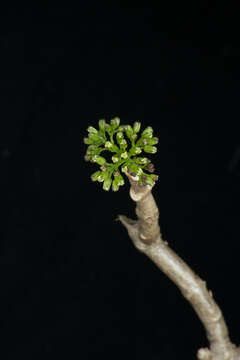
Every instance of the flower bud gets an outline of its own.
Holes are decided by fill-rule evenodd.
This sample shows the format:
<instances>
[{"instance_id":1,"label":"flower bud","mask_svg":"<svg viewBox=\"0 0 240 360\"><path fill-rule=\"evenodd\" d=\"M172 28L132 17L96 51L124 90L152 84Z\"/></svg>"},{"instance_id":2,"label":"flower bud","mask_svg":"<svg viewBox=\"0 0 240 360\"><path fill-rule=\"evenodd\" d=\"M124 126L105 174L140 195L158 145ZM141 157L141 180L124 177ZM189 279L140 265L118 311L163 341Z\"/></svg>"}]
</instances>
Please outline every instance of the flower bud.
<instances>
[{"instance_id":1,"label":"flower bud","mask_svg":"<svg viewBox=\"0 0 240 360\"><path fill-rule=\"evenodd\" d=\"M90 161L91 160L91 156L87 154L84 156L84 160L86 161Z\"/></svg>"},{"instance_id":2,"label":"flower bud","mask_svg":"<svg viewBox=\"0 0 240 360\"><path fill-rule=\"evenodd\" d=\"M113 163L115 163L119 161L119 160L118 156L114 155L113 154L112 159Z\"/></svg>"},{"instance_id":3,"label":"flower bud","mask_svg":"<svg viewBox=\"0 0 240 360\"><path fill-rule=\"evenodd\" d=\"M153 184L154 186L154 180L149 176L147 176L147 180L146 178L145 183L152 186Z\"/></svg>"},{"instance_id":4,"label":"flower bud","mask_svg":"<svg viewBox=\"0 0 240 360\"><path fill-rule=\"evenodd\" d=\"M144 151L148 153L156 153L157 152L157 148L155 146L147 145L145 146L144 147Z\"/></svg>"},{"instance_id":5,"label":"flower bud","mask_svg":"<svg viewBox=\"0 0 240 360\"><path fill-rule=\"evenodd\" d=\"M119 174L115 179L115 180L118 185L118 186L122 186L124 184L124 180L122 176Z\"/></svg>"},{"instance_id":6,"label":"flower bud","mask_svg":"<svg viewBox=\"0 0 240 360\"><path fill-rule=\"evenodd\" d=\"M121 146L119 147L126 148L127 146L127 142L124 138L123 140L121 140L119 144Z\"/></svg>"},{"instance_id":7,"label":"flower bud","mask_svg":"<svg viewBox=\"0 0 240 360\"><path fill-rule=\"evenodd\" d=\"M121 158L126 159L128 157L128 153L126 151L121 154Z\"/></svg>"},{"instance_id":8,"label":"flower bud","mask_svg":"<svg viewBox=\"0 0 240 360\"><path fill-rule=\"evenodd\" d=\"M115 178L112 183L112 190L116 192L117 191L119 190L119 186Z\"/></svg>"},{"instance_id":9,"label":"flower bud","mask_svg":"<svg viewBox=\"0 0 240 360\"><path fill-rule=\"evenodd\" d=\"M158 180L158 176L153 174L149 175L147 175L147 178L145 182L150 185L153 186L156 181Z\"/></svg>"},{"instance_id":10,"label":"flower bud","mask_svg":"<svg viewBox=\"0 0 240 360\"><path fill-rule=\"evenodd\" d=\"M144 165L148 163L150 163L150 159L149 161L146 157L143 158L139 157L135 157L137 158L134 158L134 160L137 164L141 164Z\"/></svg>"},{"instance_id":11,"label":"flower bud","mask_svg":"<svg viewBox=\"0 0 240 360\"><path fill-rule=\"evenodd\" d=\"M152 127L148 126L142 133L142 137L147 137L151 138L153 133L153 131Z\"/></svg>"},{"instance_id":12,"label":"flower bud","mask_svg":"<svg viewBox=\"0 0 240 360\"><path fill-rule=\"evenodd\" d=\"M105 147L109 149L113 147L113 145L110 141L106 141L105 146Z\"/></svg>"},{"instance_id":13,"label":"flower bud","mask_svg":"<svg viewBox=\"0 0 240 360\"><path fill-rule=\"evenodd\" d=\"M121 167L121 171L124 173L126 173L128 171L128 167L125 165Z\"/></svg>"},{"instance_id":14,"label":"flower bud","mask_svg":"<svg viewBox=\"0 0 240 360\"><path fill-rule=\"evenodd\" d=\"M112 133L112 129L110 125L106 123L105 126L105 132L106 130L108 134Z\"/></svg>"},{"instance_id":15,"label":"flower bud","mask_svg":"<svg viewBox=\"0 0 240 360\"><path fill-rule=\"evenodd\" d=\"M139 167L136 173L137 176L138 174L138 176L142 174L143 172L143 170Z\"/></svg>"},{"instance_id":16,"label":"flower bud","mask_svg":"<svg viewBox=\"0 0 240 360\"><path fill-rule=\"evenodd\" d=\"M129 139L130 137L131 139L132 133L133 135L133 130L131 126L130 125L126 125L125 127L126 133Z\"/></svg>"},{"instance_id":17,"label":"flower bud","mask_svg":"<svg viewBox=\"0 0 240 360\"><path fill-rule=\"evenodd\" d=\"M97 155L97 154L99 150L95 145L92 145L88 146L86 154L88 155L92 154L90 155Z\"/></svg>"},{"instance_id":18,"label":"flower bud","mask_svg":"<svg viewBox=\"0 0 240 360\"><path fill-rule=\"evenodd\" d=\"M154 173L154 165L151 163L150 163L145 167L144 168L144 169L152 173L153 171Z\"/></svg>"},{"instance_id":19,"label":"flower bud","mask_svg":"<svg viewBox=\"0 0 240 360\"><path fill-rule=\"evenodd\" d=\"M104 165L106 162L105 158L102 157L97 155L94 155L92 159L93 161L94 162L100 165Z\"/></svg>"},{"instance_id":20,"label":"flower bud","mask_svg":"<svg viewBox=\"0 0 240 360\"><path fill-rule=\"evenodd\" d=\"M85 137L84 139L84 143L87 144L92 144L93 142L93 140L89 138Z\"/></svg>"},{"instance_id":21,"label":"flower bud","mask_svg":"<svg viewBox=\"0 0 240 360\"><path fill-rule=\"evenodd\" d=\"M111 187L111 183L112 181L110 177L108 177L108 178L104 180L103 187L104 190L109 191L110 187Z\"/></svg>"},{"instance_id":22,"label":"flower bud","mask_svg":"<svg viewBox=\"0 0 240 360\"><path fill-rule=\"evenodd\" d=\"M97 148L97 146L95 145L90 145L89 147L88 145L88 150L93 151L91 150L96 150Z\"/></svg>"},{"instance_id":23,"label":"flower bud","mask_svg":"<svg viewBox=\"0 0 240 360\"><path fill-rule=\"evenodd\" d=\"M141 123L139 122L134 122L133 129L134 133L138 133L140 129L141 125Z\"/></svg>"},{"instance_id":24,"label":"flower bud","mask_svg":"<svg viewBox=\"0 0 240 360\"><path fill-rule=\"evenodd\" d=\"M123 137L123 133L124 132L121 131L117 132L116 136L117 140L119 140L123 139L124 135Z\"/></svg>"},{"instance_id":25,"label":"flower bud","mask_svg":"<svg viewBox=\"0 0 240 360\"><path fill-rule=\"evenodd\" d=\"M159 139L156 137L152 137L154 138L149 138L147 141L148 144L150 145L154 145L158 143Z\"/></svg>"},{"instance_id":26,"label":"flower bud","mask_svg":"<svg viewBox=\"0 0 240 360\"><path fill-rule=\"evenodd\" d=\"M137 164L133 163L131 163L130 165L129 163L128 170L130 173L138 174L137 173L139 169L139 166Z\"/></svg>"},{"instance_id":27,"label":"flower bud","mask_svg":"<svg viewBox=\"0 0 240 360\"><path fill-rule=\"evenodd\" d=\"M97 129L93 128L95 127L89 126L87 129L88 132L92 134L97 134L98 133Z\"/></svg>"},{"instance_id":28,"label":"flower bud","mask_svg":"<svg viewBox=\"0 0 240 360\"><path fill-rule=\"evenodd\" d=\"M97 181L102 182L108 177L108 173L106 172L100 172L99 177L98 175Z\"/></svg>"},{"instance_id":29,"label":"flower bud","mask_svg":"<svg viewBox=\"0 0 240 360\"><path fill-rule=\"evenodd\" d=\"M115 130L119 125L120 123L120 118L116 117L112 119L111 120L110 122L112 126Z\"/></svg>"},{"instance_id":30,"label":"flower bud","mask_svg":"<svg viewBox=\"0 0 240 360\"><path fill-rule=\"evenodd\" d=\"M134 155L139 154L142 152L142 151L140 147L136 147L134 150Z\"/></svg>"},{"instance_id":31,"label":"flower bud","mask_svg":"<svg viewBox=\"0 0 240 360\"><path fill-rule=\"evenodd\" d=\"M105 129L105 125L106 123L104 119L100 119L98 123L99 127L100 130L104 131Z\"/></svg>"},{"instance_id":32,"label":"flower bud","mask_svg":"<svg viewBox=\"0 0 240 360\"><path fill-rule=\"evenodd\" d=\"M93 181L97 181L99 176L101 173L101 171L98 171L94 172L91 176L91 180Z\"/></svg>"},{"instance_id":33,"label":"flower bud","mask_svg":"<svg viewBox=\"0 0 240 360\"><path fill-rule=\"evenodd\" d=\"M89 137L92 142L92 143L97 142L101 139L100 138L98 134L96 133L89 133Z\"/></svg>"}]
</instances>

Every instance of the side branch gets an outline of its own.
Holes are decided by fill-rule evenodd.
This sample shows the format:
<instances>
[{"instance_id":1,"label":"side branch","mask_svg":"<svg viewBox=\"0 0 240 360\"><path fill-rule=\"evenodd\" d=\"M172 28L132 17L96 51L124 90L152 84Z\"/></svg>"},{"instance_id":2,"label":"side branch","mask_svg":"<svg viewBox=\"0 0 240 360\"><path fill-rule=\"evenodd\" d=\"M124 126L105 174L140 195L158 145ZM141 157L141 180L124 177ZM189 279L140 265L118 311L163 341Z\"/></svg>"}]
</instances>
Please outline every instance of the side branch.
<instances>
[{"instance_id":1,"label":"side branch","mask_svg":"<svg viewBox=\"0 0 240 360\"><path fill-rule=\"evenodd\" d=\"M158 221L159 212L151 192L152 187L148 185L142 186L138 185L137 179L128 175L131 184L130 193L131 198L137 203L136 210L138 220L132 220L121 214L118 218L128 231L129 236L138 250L139 250L149 257L176 285L180 290L182 294L191 304L205 328L208 340L210 345L210 349L200 349L198 352L198 360L240 360L240 348L238 348L230 341L226 324L220 309L213 298L212 292L207 289L206 282L194 273L191 269L168 245L161 237Z\"/></svg>"}]
</instances>

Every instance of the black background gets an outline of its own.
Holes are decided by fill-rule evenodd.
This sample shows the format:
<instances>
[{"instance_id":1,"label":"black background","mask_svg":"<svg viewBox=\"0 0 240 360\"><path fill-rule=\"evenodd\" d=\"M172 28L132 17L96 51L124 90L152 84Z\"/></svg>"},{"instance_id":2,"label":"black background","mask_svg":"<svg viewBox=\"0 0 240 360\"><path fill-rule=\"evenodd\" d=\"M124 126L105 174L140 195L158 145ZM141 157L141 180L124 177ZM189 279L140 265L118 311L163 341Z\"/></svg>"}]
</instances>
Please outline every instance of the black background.
<instances>
[{"instance_id":1,"label":"black background","mask_svg":"<svg viewBox=\"0 0 240 360\"><path fill-rule=\"evenodd\" d=\"M240 343L239 318L239 179L240 171L239 128L239 7L230 1L224 6L207 1L186 5L169 2L168 6L128 7L116 2L98 2L79 7L67 1L64 5L43 1L29 7L22 4L2 9L1 14L0 102L1 190L1 315L2 323L1 350L4 359L100 359L194 359L198 347L208 346L203 328L189 304L183 299L178 289L143 255L134 248L124 228L114 220L119 213L135 218L133 203L128 194L128 184L115 193L102 191L101 184L92 183L89 176L98 168L84 161L86 128L90 125L96 126L99 118L109 119L118 115L124 125L139 120L143 127L152 126L159 139L158 152L152 157L159 179L153 191L160 213L160 224L164 239L207 282L223 312L234 344Z\"/></svg>"}]
</instances>

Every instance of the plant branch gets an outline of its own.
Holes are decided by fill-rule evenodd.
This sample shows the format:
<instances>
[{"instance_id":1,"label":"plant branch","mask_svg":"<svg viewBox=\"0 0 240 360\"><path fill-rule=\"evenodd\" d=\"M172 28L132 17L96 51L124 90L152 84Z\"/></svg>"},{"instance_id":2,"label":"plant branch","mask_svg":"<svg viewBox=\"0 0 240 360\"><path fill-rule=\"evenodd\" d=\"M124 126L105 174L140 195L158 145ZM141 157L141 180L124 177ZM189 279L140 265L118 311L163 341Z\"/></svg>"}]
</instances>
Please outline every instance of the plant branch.
<instances>
[{"instance_id":1,"label":"plant branch","mask_svg":"<svg viewBox=\"0 0 240 360\"><path fill-rule=\"evenodd\" d=\"M162 238L158 221L159 213L158 208L152 195L152 186L148 185L139 185L137 176L134 177L127 173L131 185L130 190L130 196L136 203L136 208L137 220L130 219L123 215L119 215L118 218L128 231L129 236L137 249L149 257L176 285L180 290L185 299L189 301L204 326L209 343L209 348L199 349L198 354L198 360L240 360L240 348L238 348L230 341L226 324L220 308L214 300L211 291L207 289L206 282L201 279L168 245Z\"/></svg>"}]
</instances>

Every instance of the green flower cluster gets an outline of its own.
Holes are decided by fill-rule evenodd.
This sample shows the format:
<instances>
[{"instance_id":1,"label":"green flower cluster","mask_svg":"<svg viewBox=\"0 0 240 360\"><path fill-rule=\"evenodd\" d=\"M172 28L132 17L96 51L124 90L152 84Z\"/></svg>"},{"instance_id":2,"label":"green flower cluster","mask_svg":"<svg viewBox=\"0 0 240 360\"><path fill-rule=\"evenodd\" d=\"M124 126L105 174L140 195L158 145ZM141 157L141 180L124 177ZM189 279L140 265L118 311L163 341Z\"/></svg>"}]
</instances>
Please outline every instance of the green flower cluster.
<instances>
[{"instance_id":1,"label":"green flower cluster","mask_svg":"<svg viewBox=\"0 0 240 360\"><path fill-rule=\"evenodd\" d=\"M89 126L87 130L88 132L88 137L84 138L84 143L88 145L84 160L96 163L100 166L100 170L93 173L91 177L92 181L103 182L103 189L108 191L112 185L112 191L118 191L120 186L124 185L124 179L121 173L128 173L136 178L140 185L153 185L158 178L154 173L154 167L149 158L137 156L143 152L152 154L158 152L155 146L158 142L158 138L153 136L153 129L149 126L139 135L141 123L136 121L133 126L127 125L120 125L120 119L116 117L111 120L109 124L103 119L98 121L99 129ZM103 151L108 151L112 153L111 159L113 161L109 163L102 155Z\"/></svg>"}]
</instances>

